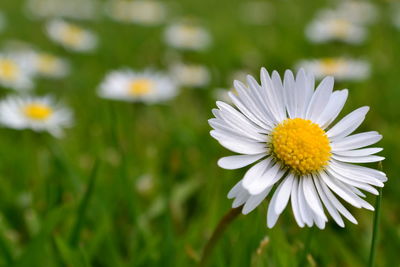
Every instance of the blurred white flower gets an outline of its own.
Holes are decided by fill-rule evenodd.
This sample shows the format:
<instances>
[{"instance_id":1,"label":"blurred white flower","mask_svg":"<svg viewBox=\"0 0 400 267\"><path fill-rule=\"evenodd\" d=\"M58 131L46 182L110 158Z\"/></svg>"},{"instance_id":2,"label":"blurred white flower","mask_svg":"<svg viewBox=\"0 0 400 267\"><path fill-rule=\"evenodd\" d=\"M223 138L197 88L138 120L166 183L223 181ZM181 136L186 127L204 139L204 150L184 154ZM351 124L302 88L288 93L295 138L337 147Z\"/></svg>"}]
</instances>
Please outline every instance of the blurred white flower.
<instances>
[{"instance_id":1,"label":"blurred white flower","mask_svg":"<svg viewBox=\"0 0 400 267\"><path fill-rule=\"evenodd\" d=\"M5 99L0 101L0 124L6 127L20 130L25 129L30 129L39 132L47 131L56 137L62 137L63 133L63 128L70 127L72 124L72 114L70 110L55 102L53 98L49 96L38 97L30 96L10 96Z\"/></svg>"},{"instance_id":2,"label":"blurred white flower","mask_svg":"<svg viewBox=\"0 0 400 267\"><path fill-rule=\"evenodd\" d=\"M176 85L168 75L160 72L149 71L137 72L127 69L111 71L99 86L98 95L103 98L125 101L132 102L136 102L155 103L165 101L175 97L178 93L178 89Z\"/></svg>"},{"instance_id":3,"label":"blurred white flower","mask_svg":"<svg viewBox=\"0 0 400 267\"><path fill-rule=\"evenodd\" d=\"M304 60L300 61L296 66L297 70L303 68L308 72L312 73L317 79L321 79L326 76L334 76L338 80L352 80L354 81L359 80L363 80L368 78L370 74L370 65L367 61L344 58L322 58L324 59Z\"/></svg>"},{"instance_id":4,"label":"blurred white flower","mask_svg":"<svg viewBox=\"0 0 400 267\"><path fill-rule=\"evenodd\" d=\"M45 52L29 51L31 52L26 53L26 61L33 66L31 67L36 75L48 78L62 78L69 74L70 69L69 62L66 60Z\"/></svg>"},{"instance_id":5,"label":"blurred white flower","mask_svg":"<svg viewBox=\"0 0 400 267\"><path fill-rule=\"evenodd\" d=\"M152 0L138 0L134 1L120 0L111 0L106 7L106 11L108 15L116 21L146 25L156 25L160 24L165 21L167 11L164 3L160 1Z\"/></svg>"},{"instance_id":6,"label":"blurred white flower","mask_svg":"<svg viewBox=\"0 0 400 267\"><path fill-rule=\"evenodd\" d=\"M46 27L49 38L55 42L63 46L67 49L78 52L85 52L90 51L96 48L97 44L97 38L92 32L81 27L75 24L69 23L65 21L59 19L55 19L48 22Z\"/></svg>"},{"instance_id":7,"label":"blurred white flower","mask_svg":"<svg viewBox=\"0 0 400 267\"><path fill-rule=\"evenodd\" d=\"M204 28L200 26L188 23L176 23L167 27L165 34L165 39L166 43L172 47L179 49L188 50L203 50L209 47L211 43L211 37L208 31Z\"/></svg>"},{"instance_id":8,"label":"blurred white flower","mask_svg":"<svg viewBox=\"0 0 400 267\"><path fill-rule=\"evenodd\" d=\"M375 22L378 16L378 13L376 8L372 1L350 0L345 0L340 3L336 9L337 14L345 18L346 18L355 23L362 24L369 24Z\"/></svg>"},{"instance_id":9,"label":"blurred white flower","mask_svg":"<svg viewBox=\"0 0 400 267\"><path fill-rule=\"evenodd\" d=\"M204 87L209 84L210 80L210 73L206 66L194 64L188 64L178 63L171 66L171 76L176 80L179 85L189 87Z\"/></svg>"},{"instance_id":10,"label":"blurred white flower","mask_svg":"<svg viewBox=\"0 0 400 267\"><path fill-rule=\"evenodd\" d=\"M323 43L331 41L340 41L352 44L358 44L363 42L366 38L366 32L365 28L359 25L354 23L347 19L342 18L333 16L319 16L311 22L306 28L305 33L308 39L313 42L318 43Z\"/></svg>"},{"instance_id":11,"label":"blurred white flower","mask_svg":"<svg viewBox=\"0 0 400 267\"><path fill-rule=\"evenodd\" d=\"M36 0L26 0L26 10L31 17L40 18L54 18L61 17L73 19L80 19L84 20L91 19L95 18L98 11L100 2L96 0Z\"/></svg>"},{"instance_id":12,"label":"blurred white flower","mask_svg":"<svg viewBox=\"0 0 400 267\"><path fill-rule=\"evenodd\" d=\"M22 91L32 89L34 85L33 80L32 82L33 71L30 67L28 63L24 58L19 55L9 53L11 54L0 54L0 85L4 87Z\"/></svg>"},{"instance_id":13,"label":"blurred white flower","mask_svg":"<svg viewBox=\"0 0 400 267\"><path fill-rule=\"evenodd\" d=\"M247 24L256 25L265 25L271 22L271 21L274 16L274 12L275 12L274 8L271 3L258 0L259 1L245 1L240 5L239 10L239 17L243 23Z\"/></svg>"}]
</instances>

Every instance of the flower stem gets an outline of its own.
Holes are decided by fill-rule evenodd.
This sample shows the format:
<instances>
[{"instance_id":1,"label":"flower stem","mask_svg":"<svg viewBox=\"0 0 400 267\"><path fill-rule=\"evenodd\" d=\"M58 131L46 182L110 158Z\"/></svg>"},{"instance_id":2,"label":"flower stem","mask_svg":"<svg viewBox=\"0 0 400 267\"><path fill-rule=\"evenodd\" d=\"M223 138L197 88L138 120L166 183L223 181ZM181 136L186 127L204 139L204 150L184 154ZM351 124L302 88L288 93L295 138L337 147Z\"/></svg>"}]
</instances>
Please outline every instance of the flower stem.
<instances>
[{"instance_id":1,"label":"flower stem","mask_svg":"<svg viewBox=\"0 0 400 267\"><path fill-rule=\"evenodd\" d=\"M369 259L368 265L369 267L373 267L374 265L376 255L376 251L378 242L378 236L380 213L380 209L382 198L382 188L379 188L378 191L379 193L376 199L375 208L375 212L373 222L373 232L371 244ZM382 170L382 164L380 161L379 165L379 169Z\"/></svg>"},{"instance_id":2,"label":"flower stem","mask_svg":"<svg viewBox=\"0 0 400 267\"><path fill-rule=\"evenodd\" d=\"M223 233L229 225L234 219L238 217L238 216L241 212L242 207L237 207L239 208L234 208L227 212L219 222L213 233L211 237L204 248L200 261L199 266L206 266L207 261L210 257L215 246L217 242Z\"/></svg>"}]
</instances>

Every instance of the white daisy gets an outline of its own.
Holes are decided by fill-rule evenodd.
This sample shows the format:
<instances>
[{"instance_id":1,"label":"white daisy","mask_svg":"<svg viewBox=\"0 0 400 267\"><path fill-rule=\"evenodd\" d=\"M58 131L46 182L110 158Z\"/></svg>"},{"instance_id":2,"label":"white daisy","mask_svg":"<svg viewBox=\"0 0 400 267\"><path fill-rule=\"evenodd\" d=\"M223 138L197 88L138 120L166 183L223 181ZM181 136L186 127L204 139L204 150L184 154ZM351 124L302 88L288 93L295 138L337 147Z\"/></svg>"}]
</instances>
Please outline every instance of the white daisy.
<instances>
[{"instance_id":1,"label":"white daisy","mask_svg":"<svg viewBox=\"0 0 400 267\"><path fill-rule=\"evenodd\" d=\"M187 23L176 23L171 25L166 29L165 34L165 39L166 43L172 47L179 49L188 50L203 50L209 47L211 43L211 37L208 31L204 28L193 24Z\"/></svg>"},{"instance_id":2,"label":"white daisy","mask_svg":"<svg viewBox=\"0 0 400 267\"><path fill-rule=\"evenodd\" d=\"M53 98L49 96L40 97L26 96L10 96L5 99L0 101L0 123L6 127L20 130L25 129L30 129L39 132L47 131L54 136L59 137L63 136L63 128L72 126L72 114L70 110L55 102Z\"/></svg>"},{"instance_id":3,"label":"white daisy","mask_svg":"<svg viewBox=\"0 0 400 267\"><path fill-rule=\"evenodd\" d=\"M366 32L365 28L359 25L354 23L347 19L333 16L319 16L311 22L306 28L305 33L308 39L313 42L318 43L323 43L331 41L340 41L352 44L358 44L363 42L366 38Z\"/></svg>"},{"instance_id":4,"label":"white daisy","mask_svg":"<svg viewBox=\"0 0 400 267\"><path fill-rule=\"evenodd\" d=\"M368 24L372 23L377 20L378 14L377 9L372 3L367 1L353 0L340 1L341 2L335 11L341 16L350 20L355 23L364 24Z\"/></svg>"},{"instance_id":5,"label":"white daisy","mask_svg":"<svg viewBox=\"0 0 400 267\"><path fill-rule=\"evenodd\" d=\"M342 58L325 58L321 59L309 60L304 60L300 61L297 65L297 69L304 68L308 72L312 73L317 79L321 79L327 76L334 76L338 80L363 80L369 77L370 73L370 65L367 61Z\"/></svg>"},{"instance_id":6,"label":"white daisy","mask_svg":"<svg viewBox=\"0 0 400 267\"><path fill-rule=\"evenodd\" d=\"M111 0L108 4L106 10L110 17L118 21L137 24L146 25L157 25L165 21L166 15L166 8L164 3L159 1L151 0L139 0L135 1L117 0Z\"/></svg>"},{"instance_id":7,"label":"white daisy","mask_svg":"<svg viewBox=\"0 0 400 267\"><path fill-rule=\"evenodd\" d=\"M215 118L208 120L213 129L210 134L224 147L234 152L241 154L222 158L218 161L219 166L226 169L236 169L254 164L228 194L228 198L234 198L233 207L243 206L242 213L247 214L259 205L275 187L276 188L269 203L267 218L267 226L272 228L290 200L296 222L300 227L317 225L322 230L328 220L326 212L330 214L340 227L344 227L342 216L354 223L358 222L341 203L337 196L355 207L373 210L372 206L363 199L365 195L361 190L375 194L379 193L373 186L382 187L387 179L384 173L370 168L353 164L382 161L383 157L373 155L383 150L379 148L364 148L379 141L383 137L375 131L352 134L363 121L369 108L362 107L350 113L334 125L331 125L338 115L346 102L348 90L333 91L334 79L326 76L314 91L314 77L303 70L299 71L295 78L291 71L287 70L282 81L278 73L274 71L271 76L263 67L261 71L261 85L251 76L246 77L248 86L236 80L234 84L239 95L229 94L236 108L223 102L217 101L218 109L212 110Z\"/></svg>"},{"instance_id":8,"label":"white daisy","mask_svg":"<svg viewBox=\"0 0 400 267\"><path fill-rule=\"evenodd\" d=\"M177 87L170 77L163 73L151 71L135 72L128 69L113 71L106 75L104 80L99 87L98 93L100 97L131 102L136 102L155 103L165 101L175 97L178 92Z\"/></svg>"},{"instance_id":9,"label":"white daisy","mask_svg":"<svg viewBox=\"0 0 400 267\"><path fill-rule=\"evenodd\" d=\"M96 48L97 44L97 38L91 31L84 29L77 25L69 23L59 19L49 21L46 27L48 35L50 39L59 44L63 46L67 49L78 52L85 52L90 51Z\"/></svg>"},{"instance_id":10,"label":"white daisy","mask_svg":"<svg viewBox=\"0 0 400 267\"><path fill-rule=\"evenodd\" d=\"M25 57L28 64L31 64L31 67L36 75L42 76L48 78L60 78L64 77L69 74L70 69L69 62L64 59L48 53L42 52L30 51L25 53Z\"/></svg>"},{"instance_id":11,"label":"white daisy","mask_svg":"<svg viewBox=\"0 0 400 267\"><path fill-rule=\"evenodd\" d=\"M62 17L74 19L79 19L86 20L95 18L99 8L100 2L97 0L87 0L83 1L79 0L67 0L69 1L61 0L26 0L26 10L30 16L37 18L45 18Z\"/></svg>"},{"instance_id":12,"label":"white daisy","mask_svg":"<svg viewBox=\"0 0 400 267\"><path fill-rule=\"evenodd\" d=\"M34 85L32 79L32 74L33 74L32 70L25 60L25 59L16 54L0 54L0 85L4 87L11 88L17 90L23 90L21 91L32 89Z\"/></svg>"},{"instance_id":13,"label":"white daisy","mask_svg":"<svg viewBox=\"0 0 400 267\"><path fill-rule=\"evenodd\" d=\"M198 88L201 87L205 87L210 81L210 75L209 71L205 66L194 64L186 64L181 63L171 66L171 75L181 86L194 87Z\"/></svg>"}]
</instances>

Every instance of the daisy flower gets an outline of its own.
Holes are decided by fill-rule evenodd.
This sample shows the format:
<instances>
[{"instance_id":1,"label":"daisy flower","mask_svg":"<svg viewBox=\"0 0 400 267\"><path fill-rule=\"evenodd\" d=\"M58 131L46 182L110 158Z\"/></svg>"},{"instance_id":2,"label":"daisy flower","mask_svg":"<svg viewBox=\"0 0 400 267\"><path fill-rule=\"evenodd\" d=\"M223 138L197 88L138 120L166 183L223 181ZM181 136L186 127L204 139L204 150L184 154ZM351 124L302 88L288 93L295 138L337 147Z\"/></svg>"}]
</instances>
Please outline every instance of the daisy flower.
<instances>
[{"instance_id":1,"label":"daisy flower","mask_svg":"<svg viewBox=\"0 0 400 267\"><path fill-rule=\"evenodd\" d=\"M331 16L319 16L307 26L305 32L306 35L309 40L315 43L325 43L331 41L340 41L352 44L358 44L363 42L366 38L366 32L365 28L359 25L354 23L347 19L339 17Z\"/></svg>"},{"instance_id":2,"label":"daisy flower","mask_svg":"<svg viewBox=\"0 0 400 267\"><path fill-rule=\"evenodd\" d=\"M97 44L97 39L95 35L91 31L84 29L77 25L69 23L59 19L51 20L47 25L47 33L50 39L59 44L63 46L67 49L78 52L85 52L90 51L96 48Z\"/></svg>"},{"instance_id":3,"label":"daisy flower","mask_svg":"<svg viewBox=\"0 0 400 267\"><path fill-rule=\"evenodd\" d=\"M124 0L111 0L107 8L107 12L109 16L117 21L139 24L144 25L157 25L165 21L166 15L166 9L165 4L159 1L149 0L126 1Z\"/></svg>"},{"instance_id":4,"label":"daisy flower","mask_svg":"<svg viewBox=\"0 0 400 267\"><path fill-rule=\"evenodd\" d=\"M35 74L43 77L50 78L60 78L64 77L69 74L70 68L69 63L65 59L57 57L54 55L48 53L42 52L31 51L25 54L26 59L29 63Z\"/></svg>"},{"instance_id":5,"label":"daisy flower","mask_svg":"<svg viewBox=\"0 0 400 267\"><path fill-rule=\"evenodd\" d=\"M224 147L234 152L241 154L222 158L217 162L219 166L226 169L237 169L253 164L228 194L228 198L234 198L233 207L243 206L242 213L246 214L254 209L276 188L268 205L267 220L268 227L273 227L290 200L295 220L300 227L315 225L322 229L328 220L327 212L339 226L344 227L343 217L354 223L358 222L343 205L339 198L358 208L374 209L364 198L362 190L375 194L379 193L373 186L382 187L387 179L383 172L367 167L354 164L380 161L385 158L374 155L382 150L381 148L364 148L379 141L383 137L375 131L353 134L363 121L369 108L362 107L352 112L333 125L332 124L345 104L348 94L348 90L333 91L334 81L333 77L325 77L314 91L314 77L301 69L295 77L288 69L282 79L275 70L271 75L263 68L261 72L261 85L251 76L247 76L247 85L237 81L234 84L239 95L229 94L236 108L223 102L217 101L218 109L212 110L215 118L208 120L213 129L210 134Z\"/></svg>"},{"instance_id":6,"label":"daisy flower","mask_svg":"<svg viewBox=\"0 0 400 267\"><path fill-rule=\"evenodd\" d=\"M346 0L341 2L335 11L341 16L350 20L355 23L362 24L369 24L375 22L378 16L378 13L376 8L371 2L363 1Z\"/></svg>"},{"instance_id":7,"label":"daisy flower","mask_svg":"<svg viewBox=\"0 0 400 267\"><path fill-rule=\"evenodd\" d=\"M83 1L79 0L67 0L69 1L61 0L27 0L25 8L27 12L31 17L38 18L44 18L63 17L67 18L74 19L86 20L95 18L98 10L99 4L98 0L87 0Z\"/></svg>"},{"instance_id":8,"label":"daisy flower","mask_svg":"<svg viewBox=\"0 0 400 267\"><path fill-rule=\"evenodd\" d=\"M151 71L135 72L128 69L120 70L113 71L106 75L104 80L99 87L98 92L99 96L103 98L133 102L155 103L165 101L175 97L178 91L176 86L169 76L163 73Z\"/></svg>"},{"instance_id":9,"label":"daisy flower","mask_svg":"<svg viewBox=\"0 0 400 267\"><path fill-rule=\"evenodd\" d=\"M63 134L63 128L72 126L72 114L70 110L55 102L53 98L49 96L40 97L28 96L10 96L5 99L0 101L0 124L6 127L20 130L25 129L30 129L39 132L47 131L56 137L61 137Z\"/></svg>"},{"instance_id":10,"label":"daisy flower","mask_svg":"<svg viewBox=\"0 0 400 267\"><path fill-rule=\"evenodd\" d=\"M17 90L28 90L33 88L32 73L33 73L31 69L25 60L21 57L16 54L0 54L0 85L4 87L11 88Z\"/></svg>"},{"instance_id":11,"label":"daisy flower","mask_svg":"<svg viewBox=\"0 0 400 267\"><path fill-rule=\"evenodd\" d=\"M211 43L211 37L209 33L205 28L195 25L187 23L176 23L171 25L166 29L165 34L165 39L166 43L172 47L179 49L188 50L203 50L209 47Z\"/></svg>"},{"instance_id":12,"label":"daisy flower","mask_svg":"<svg viewBox=\"0 0 400 267\"><path fill-rule=\"evenodd\" d=\"M193 87L197 88L206 86L210 81L210 75L209 71L205 66L194 64L184 64L180 63L172 66L171 69L171 76L182 86Z\"/></svg>"},{"instance_id":13,"label":"daisy flower","mask_svg":"<svg viewBox=\"0 0 400 267\"><path fill-rule=\"evenodd\" d=\"M370 74L370 65L367 61L342 58L324 58L322 59L308 60L304 60L300 61L297 65L297 69L304 68L308 72L312 73L317 79L321 79L326 76L334 76L338 80L349 80L355 81L360 80L364 80L368 78Z\"/></svg>"}]
</instances>

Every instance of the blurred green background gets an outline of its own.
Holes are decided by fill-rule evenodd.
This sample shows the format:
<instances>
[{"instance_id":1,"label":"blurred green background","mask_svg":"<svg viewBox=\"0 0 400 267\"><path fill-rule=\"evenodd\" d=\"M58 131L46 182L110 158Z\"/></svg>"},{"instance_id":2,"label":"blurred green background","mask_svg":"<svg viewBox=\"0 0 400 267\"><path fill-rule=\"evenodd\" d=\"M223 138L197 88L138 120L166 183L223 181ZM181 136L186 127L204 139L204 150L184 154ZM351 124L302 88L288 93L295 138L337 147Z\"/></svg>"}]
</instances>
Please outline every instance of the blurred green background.
<instances>
[{"instance_id":1,"label":"blurred green background","mask_svg":"<svg viewBox=\"0 0 400 267\"><path fill-rule=\"evenodd\" d=\"M304 37L304 28L320 8L332 6L337 1L269 1L268 23L261 25L243 23L242 0L165 1L168 7L168 20L185 17L195 18L210 31L214 42L208 50L200 52L179 52L167 47L163 41L163 32L168 21L158 26L147 27L140 25L118 23L103 15L103 7L99 6L96 19L81 21L71 20L92 30L100 38L97 51L86 54L72 53L51 42L44 32L45 19L30 19L25 10L25 0L1 0L0 7L8 23L0 36L0 48L10 40L20 40L42 50L67 58L71 63L71 75L61 80L36 79L36 94L52 93L74 109L75 123L63 139L55 139L46 134L0 128L0 265L5 266L191 266L196 264L202 249L219 220L230 209L231 201L226 198L227 193L243 174L244 170L226 171L216 166L217 158L231 154L209 136L208 119L212 117L211 110L215 105L214 88L231 86L232 73L243 69L257 77L261 66L282 73L303 58L349 56L369 60L372 68L372 76L363 82L336 82L335 89L348 88L350 94L342 115L360 106L367 105L372 107L360 131L377 129L384 137L380 144L384 149L384 170L390 178L383 190L382 214L377 259L377 266L397 266L400 262L400 186L398 179L400 152L400 82L399 73L400 51L400 31L392 25L392 3L388 1L375 1L379 14L378 20L368 28L368 39L362 45L352 46L340 43L312 44ZM267 200L249 215L239 217L229 228L218 244L210 260L210 266L296 266L303 250L308 230L297 227L290 209L286 210L272 230L266 227ZM206 65L211 72L212 82L203 90L182 89L177 97L165 104L150 105L115 102L98 98L95 90L107 72L125 66L140 70L150 67L163 70L178 56L185 61ZM360 224L347 223L343 230L331 220L324 231L315 229L307 265L313 266L365 266L368 260L373 212L349 208ZM1 89L1 98L13 92L9 89ZM80 208L89 195L86 211ZM368 195L368 201L373 204L376 198ZM269 241L260 247L260 242L267 237Z\"/></svg>"}]
</instances>

